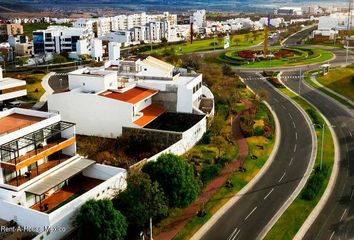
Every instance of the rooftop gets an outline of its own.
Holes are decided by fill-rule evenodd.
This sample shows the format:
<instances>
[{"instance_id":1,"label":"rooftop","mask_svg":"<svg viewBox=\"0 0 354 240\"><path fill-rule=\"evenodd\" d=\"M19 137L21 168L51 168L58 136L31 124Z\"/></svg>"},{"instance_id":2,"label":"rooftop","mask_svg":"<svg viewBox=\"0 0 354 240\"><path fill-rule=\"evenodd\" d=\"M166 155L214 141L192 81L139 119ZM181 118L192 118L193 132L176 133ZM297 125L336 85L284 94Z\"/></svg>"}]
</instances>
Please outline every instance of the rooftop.
<instances>
[{"instance_id":1,"label":"rooftop","mask_svg":"<svg viewBox=\"0 0 354 240\"><path fill-rule=\"evenodd\" d=\"M13 78L7 78L9 77L1 79L0 80L0 89L4 89L12 87L21 86L23 85L24 86L26 85L26 81L22 80L15 79Z\"/></svg>"},{"instance_id":2,"label":"rooftop","mask_svg":"<svg viewBox=\"0 0 354 240\"><path fill-rule=\"evenodd\" d=\"M143 63L159 69L164 72L169 73L174 70L174 66L170 64L156 58L150 56L148 57L142 61Z\"/></svg>"},{"instance_id":3,"label":"rooftop","mask_svg":"<svg viewBox=\"0 0 354 240\"><path fill-rule=\"evenodd\" d=\"M142 127L146 126L148 124L157 118L165 112L165 109L162 107L158 105L154 104L151 105L140 111L143 113L143 116L134 122L136 124Z\"/></svg>"},{"instance_id":4,"label":"rooftop","mask_svg":"<svg viewBox=\"0 0 354 240\"><path fill-rule=\"evenodd\" d=\"M105 97L125 102L132 104L136 104L142 101L147 98L151 97L157 93L158 91L150 89L147 89L139 87L135 87L131 89L122 93L111 91L113 90L108 90L98 95Z\"/></svg>"},{"instance_id":5,"label":"rooftop","mask_svg":"<svg viewBox=\"0 0 354 240\"><path fill-rule=\"evenodd\" d=\"M7 133L13 132L41 121L45 118L26 115L17 113L14 113L7 116L1 117L0 118L0 135Z\"/></svg>"}]
</instances>

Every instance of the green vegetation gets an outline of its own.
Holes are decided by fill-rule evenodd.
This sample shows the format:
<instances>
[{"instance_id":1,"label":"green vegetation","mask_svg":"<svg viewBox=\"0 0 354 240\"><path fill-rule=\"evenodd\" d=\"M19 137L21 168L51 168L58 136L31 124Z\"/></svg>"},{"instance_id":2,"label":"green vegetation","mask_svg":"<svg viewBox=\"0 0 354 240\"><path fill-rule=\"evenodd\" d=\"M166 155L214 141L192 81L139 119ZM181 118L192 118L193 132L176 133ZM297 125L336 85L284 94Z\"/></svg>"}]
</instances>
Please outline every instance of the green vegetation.
<instances>
[{"instance_id":1,"label":"green vegetation","mask_svg":"<svg viewBox=\"0 0 354 240\"><path fill-rule=\"evenodd\" d=\"M324 135L323 162L322 171L319 169L320 161L321 141L318 141L317 154L315 162L315 171L313 171L305 187L299 195L280 218L267 235L265 239L274 240L283 240L292 239L296 234L306 219L317 204L322 196L328 184L334 161L334 145L331 133L327 126L325 124ZM321 116L313 107L300 97L289 90L284 88L279 90L285 94L292 98L296 102L307 112L312 112L310 116L313 122L318 121L319 125L325 123L324 119ZM316 126L316 131L317 139L322 139L322 129Z\"/></svg>"},{"instance_id":2,"label":"green vegetation","mask_svg":"<svg viewBox=\"0 0 354 240\"><path fill-rule=\"evenodd\" d=\"M187 206L196 199L200 190L199 185L194 176L194 172L192 166L188 163L181 157L173 154L163 154L158 158L156 162L150 162L144 165L142 171L146 173L151 177L152 181L155 181L159 183L165 193L169 203L169 207L176 207L183 208Z\"/></svg>"},{"instance_id":3,"label":"green vegetation","mask_svg":"<svg viewBox=\"0 0 354 240\"><path fill-rule=\"evenodd\" d=\"M126 235L127 231L127 223L125 218L119 211L115 210L111 201L106 199L101 200L88 200L85 204L81 206L75 220L75 224L78 229L78 233L77 238L81 240L82 239L113 240L123 240Z\"/></svg>"},{"instance_id":4,"label":"green vegetation","mask_svg":"<svg viewBox=\"0 0 354 240\"><path fill-rule=\"evenodd\" d=\"M249 147L249 153L245 161L243 166L246 170L246 172L237 171L232 174L231 175L225 185L216 192L209 201L205 203L204 210L206 214L202 217L198 216L193 217L186 225L183 229L174 239L177 240L190 239L198 230L201 227L225 204L251 180L255 177L270 155L274 145L274 139L270 140L262 136L255 136L247 138L247 142ZM263 146L263 149L259 148L259 146ZM257 158L253 159L255 155Z\"/></svg>"},{"instance_id":5,"label":"green vegetation","mask_svg":"<svg viewBox=\"0 0 354 240\"><path fill-rule=\"evenodd\" d=\"M130 231L135 231L139 230L147 224L150 218L151 218L155 221L159 220L167 215L168 211L168 202L163 191L158 182L151 180L148 174L142 173L138 173L132 175L128 177L127 182L127 188L122 192L117 194L113 201L114 207L123 213L123 214L127 219Z\"/></svg>"},{"instance_id":6,"label":"green vegetation","mask_svg":"<svg viewBox=\"0 0 354 240\"><path fill-rule=\"evenodd\" d=\"M196 40L192 42L194 43L187 42L176 44L171 44L167 46L160 46L156 48L151 51L150 46L146 46L146 48L142 47L140 48L143 52L147 54L160 55L165 55L166 51L172 51L178 54L192 53L197 52L215 50L219 50L224 49L223 36L222 37L212 38L205 39L201 40ZM261 43L264 39L262 32L258 32L241 34L237 35L230 36L230 43L231 49L240 48L244 48Z\"/></svg>"},{"instance_id":7,"label":"green vegetation","mask_svg":"<svg viewBox=\"0 0 354 240\"><path fill-rule=\"evenodd\" d=\"M350 65L350 66L343 68L337 68L330 71L327 75L323 76L319 76L317 77L317 81L319 82L326 87L327 87L338 93L351 100L352 101L354 101L354 81L352 77L354 74L354 65Z\"/></svg>"},{"instance_id":8,"label":"green vegetation","mask_svg":"<svg viewBox=\"0 0 354 240\"><path fill-rule=\"evenodd\" d=\"M229 51L225 53L220 55L218 61L224 62L232 65L237 66L248 68L255 68L278 67L294 66L305 65L323 62L330 60L334 55L330 52L322 49L318 49L296 48L287 48L281 49L277 48L273 48L272 50L276 56L278 51L286 51L291 52L294 54L289 56L284 55L284 56L274 57L270 62L270 59L261 59L251 58L250 55L248 59L239 56L242 51Z\"/></svg>"}]
</instances>

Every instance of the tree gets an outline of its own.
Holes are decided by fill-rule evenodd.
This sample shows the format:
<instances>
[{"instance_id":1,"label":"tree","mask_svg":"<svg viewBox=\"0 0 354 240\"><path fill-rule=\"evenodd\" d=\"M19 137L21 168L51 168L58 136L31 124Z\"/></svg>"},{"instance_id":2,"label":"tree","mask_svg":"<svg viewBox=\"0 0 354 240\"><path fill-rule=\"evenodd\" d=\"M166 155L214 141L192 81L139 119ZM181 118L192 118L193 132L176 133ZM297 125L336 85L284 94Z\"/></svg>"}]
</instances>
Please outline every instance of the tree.
<instances>
[{"instance_id":1,"label":"tree","mask_svg":"<svg viewBox=\"0 0 354 240\"><path fill-rule=\"evenodd\" d=\"M124 239L127 232L127 223L125 218L119 211L115 210L111 201L106 199L101 200L88 200L85 204L81 206L75 220L75 224L78 229L78 239L86 239L109 240L117 240Z\"/></svg>"},{"instance_id":2,"label":"tree","mask_svg":"<svg viewBox=\"0 0 354 240\"><path fill-rule=\"evenodd\" d=\"M28 63L29 59L30 58L26 56L22 56L24 57L19 58L18 63L21 67L22 66Z\"/></svg>"},{"instance_id":3,"label":"tree","mask_svg":"<svg viewBox=\"0 0 354 240\"><path fill-rule=\"evenodd\" d=\"M156 181L152 181L148 175L144 173L138 173L130 176L127 180L127 189L116 196L113 200L114 206L124 214L127 218L130 227L136 230L145 226L148 222L151 216L154 221L158 221L163 217L167 216L168 212L168 207L167 200L164 193L162 189Z\"/></svg>"},{"instance_id":4,"label":"tree","mask_svg":"<svg viewBox=\"0 0 354 240\"><path fill-rule=\"evenodd\" d=\"M161 42L162 46L166 46L168 42L168 41L164 36L162 39L161 37Z\"/></svg>"},{"instance_id":5,"label":"tree","mask_svg":"<svg viewBox=\"0 0 354 240\"><path fill-rule=\"evenodd\" d=\"M232 40L236 47L237 46L238 46L240 42L240 40L238 36L236 35L234 35L232 39Z\"/></svg>"},{"instance_id":6,"label":"tree","mask_svg":"<svg viewBox=\"0 0 354 240\"><path fill-rule=\"evenodd\" d=\"M156 162L150 162L143 166L142 171L149 174L152 180L158 181L165 193L167 198L168 198L170 207L179 207L183 208L187 206L196 199L200 190L199 184L198 183L194 176L194 172L192 166L185 161L182 157L172 154L163 154L158 158Z\"/></svg>"},{"instance_id":7,"label":"tree","mask_svg":"<svg viewBox=\"0 0 354 240\"><path fill-rule=\"evenodd\" d=\"M219 159L221 156L222 151L224 150L227 144L227 143L224 138L225 137L219 136L217 136L213 138L211 143L218 149L218 154L217 158Z\"/></svg>"},{"instance_id":8,"label":"tree","mask_svg":"<svg viewBox=\"0 0 354 240\"><path fill-rule=\"evenodd\" d=\"M235 76L235 72L234 72L229 64L223 64L222 67L222 71L225 76Z\"/></svg>"},{"instance_id":9,"label":"tree","mask_svg":"<svg viewBox=\"0 0 354 240\"><path fill-rule=\"evenodd\" d=\"M53 62L56 63L64 63L68 61L66 57L59 54L54 54L53 58Z\"/></svg>"}]
</instances>

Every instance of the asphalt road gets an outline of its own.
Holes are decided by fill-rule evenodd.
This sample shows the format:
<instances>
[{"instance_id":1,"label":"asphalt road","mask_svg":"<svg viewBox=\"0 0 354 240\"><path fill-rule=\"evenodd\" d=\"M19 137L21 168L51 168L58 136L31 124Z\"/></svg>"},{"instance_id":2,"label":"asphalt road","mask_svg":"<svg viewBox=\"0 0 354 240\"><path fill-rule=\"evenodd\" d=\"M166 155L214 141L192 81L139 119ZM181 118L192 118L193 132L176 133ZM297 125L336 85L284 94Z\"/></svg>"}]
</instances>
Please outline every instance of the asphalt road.
<instances>
[{"instance_id":1,"label":"asphalt road","mask_svg":"<svg viewBox=\"0 0 354 240\"><path fill-rule=\"evenodd\" d=\"M291 36L285 41L284 40L283 46L294 46L299 45L302 41L303 40L309 36L317 27L317 25L315 25L298 32Z\"/></svg>"},{"instance_id":2,"label":"asphalt road","mask_svg":"<svg viewBox=\"0 0 354 240\"><path fill-rule=\"evenodd\" d=\"M334 130L339 140L340 148L340 167L338 177L329 199L318 217L305 236L306 240L346 239L354 239L354 143L353 139L354 131L354 114L335 101L327 97L312 89L302 82L299 82L299 72L289 72L284 74L284 83L295 92L300 93L307 100L317 107L322 114L329 120L330 124L334 126Z\"/></svg>"},{"instance_id":3,"label":"asphalt road","mask_svg":"<svg viewBox=\"0 0 354 240\"><path fill-rule=\"evenodd\" d=\"M261 89L267 93L271 97L266 100L272 107L279 119L281 131L280 147L272 163L269 168L251 190L241 197L239 201L228 210L209 230L202 238L203 240L227 239L229 240L242 239L248 240L257 238L268 223L283 205L295 190L304 175L309 164L313 145L309 126L300 111L288 100L280 94L272 87L261 80L259 75L244 73L239 75L241 75L249 87L256 91Z\"/></svg>"}]
</instances>

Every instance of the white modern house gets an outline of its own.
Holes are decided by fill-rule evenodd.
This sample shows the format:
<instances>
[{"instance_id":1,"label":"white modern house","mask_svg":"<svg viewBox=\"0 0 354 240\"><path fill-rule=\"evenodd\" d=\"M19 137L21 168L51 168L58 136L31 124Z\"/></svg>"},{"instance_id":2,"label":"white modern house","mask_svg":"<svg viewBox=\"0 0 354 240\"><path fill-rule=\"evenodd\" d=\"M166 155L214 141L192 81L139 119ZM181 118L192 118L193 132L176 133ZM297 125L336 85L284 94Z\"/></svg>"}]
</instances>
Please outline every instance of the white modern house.
<instances>
[{"instance_id":1,"label":"white modern house","mask_svg":"<svg viewBox=\"0 0 354 240\"><path fill-rule=\"evenodd\" d=\"M3 74L1 66L0 68L0 103L2 103L13 100L20 97L28 95L27 94L26 85L26 81L16 79L7 77L3 79Z\"/></svg>"},{"instance_id":2,"label":"white modern house","mask_svg":"<svg viewBox=\"0 0 354 240\"><path fill-rule=\"evenodd\" d=\"M180 72L176 74L174 66L152 57L144 59L130 59L122 61L107 62L105 68L84 68L69 73L69 87L67 91L54 94L48 97L48 109L60 112L64 120L76 123L78 134L115 138L121 135L124 127L137 128L144 128L166 112L184 113L208 115L214 115L214 101L213 96L209 89L202 85L202 75L182 76Z\"/></svg>"},{"instance_id":3,"label":"white modern house","mask_svg":"<svg viewBox=\"0 0 354 240\"><path fill-rule=\"evenodd\" d=\"M97 164L93 161L82 157L76 154L75 124L62 121L60 114L14 108L0 113L0 218L9 221L13 220L23 227L30 229L39 234L35 239L60 239L73 230L72 221L79 207L89 199L111 198L114 192L126 188L126 170L118 168ZM54 228L62 230L55 232Z\"/></svg>"}]
</instances>

